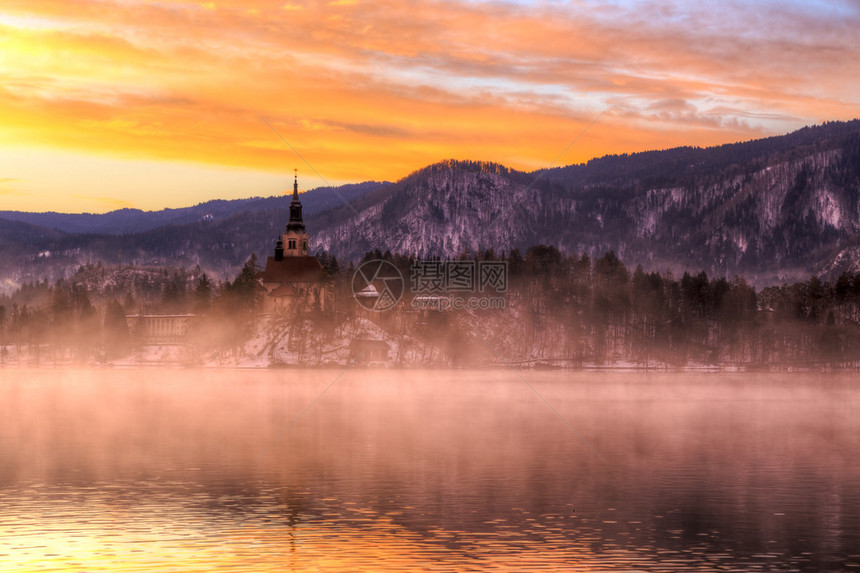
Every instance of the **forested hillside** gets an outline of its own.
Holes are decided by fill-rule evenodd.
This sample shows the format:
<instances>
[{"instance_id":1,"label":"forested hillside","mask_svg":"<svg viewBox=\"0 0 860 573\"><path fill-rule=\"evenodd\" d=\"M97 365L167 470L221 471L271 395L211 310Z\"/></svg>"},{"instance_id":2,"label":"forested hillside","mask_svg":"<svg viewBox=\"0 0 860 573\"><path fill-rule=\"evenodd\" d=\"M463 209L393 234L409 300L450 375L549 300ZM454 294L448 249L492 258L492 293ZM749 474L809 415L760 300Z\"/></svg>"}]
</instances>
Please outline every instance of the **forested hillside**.
<instances>
[{"instance_id":1,"label":"forested hillside","mask_svg":"<svg viewBox=\"0 0 860 573\"><path fill-rule=\"evenodd\" d=\"M422 168L393 184L371 183L310 191L301 195L312 251L355 262L370 250L400 252L419 257L455 257L490 249L500 252L543 244L596 257L611 250L630 265L640 265L649 272L705 270L712 278L742 276L758 288L803 280L814 274L833 281L843 272L860 272L860 120L809 127L787 135L705 149L687 147L599 158L584 164L526 173L493 163L449 160ZM146 213L127 210L101 215L28 214L0 213L0 286L6 292L33 280L69 278L81 264L121 264L199 267L222 281L234 275L251 253L269 255L288 218L288 197L212 202L189 208Z\"/></svg>"},{"instance_id":2,"label":"forested hillside","mask_svg":"<svg viewBox=\"0 0 860 573\"><path fill-rule=\"evenodd\" d=\"M324 257L334 298L325 308L312 304L275 317L260 318L256 259L250 258L236 276L226 281L211 278L199 269L84 266L67 280L26 284L10 296L0 296L0 351L5 362L15 364L51 361L108 362L130 356L142 343L124 317L139 313L196 315L195 327L186 343L186 361L198 364L229 358L235 363L254 359L258 363L345 364L353 338L370 327L373 336L387 341L394 347L386 363L393 366L486 365L514 364L518 367L629 367L860 368L860 275L844 274L832 282L811 278L805 281L757 290L743 279L709 278L705 272L685 273L680 276L627 267L612 251L594 259L583 253L567 256L554 247L535 246L522 255L517 249L503 255L482 251L473 260L505 262L509 278L502 308L423 308L413 305L413 291L407 291L397 307L381 313L364 312L351 293L354 268ZM364 258L390 260L408 281L415 261L411 256L376 252Z\"/></svg>"}]
</instances>

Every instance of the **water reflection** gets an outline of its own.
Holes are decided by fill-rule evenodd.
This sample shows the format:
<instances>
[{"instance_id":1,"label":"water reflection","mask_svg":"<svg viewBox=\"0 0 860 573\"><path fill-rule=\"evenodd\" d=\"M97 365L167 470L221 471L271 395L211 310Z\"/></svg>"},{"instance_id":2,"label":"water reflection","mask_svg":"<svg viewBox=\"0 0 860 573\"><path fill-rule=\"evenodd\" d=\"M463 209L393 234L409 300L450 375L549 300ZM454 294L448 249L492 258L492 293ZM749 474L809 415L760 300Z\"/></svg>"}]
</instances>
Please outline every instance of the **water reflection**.
<instances>
[{"instance_id":1,"label":"water reflection","mask_svg":"<svg viewBox=\"0 0 860 573\"><path fill-rule=\"evenodd\" d=\"M858 394L849 377L527 373L529 381L601 453L601 460L513 374L481 372L349 372L293 426L289 425L339 373L335 371L178 371L4 372L0 397L0 571L145 570L541 570L842 570L860 564L860 486Z\"/></svg>"}]
</instances>

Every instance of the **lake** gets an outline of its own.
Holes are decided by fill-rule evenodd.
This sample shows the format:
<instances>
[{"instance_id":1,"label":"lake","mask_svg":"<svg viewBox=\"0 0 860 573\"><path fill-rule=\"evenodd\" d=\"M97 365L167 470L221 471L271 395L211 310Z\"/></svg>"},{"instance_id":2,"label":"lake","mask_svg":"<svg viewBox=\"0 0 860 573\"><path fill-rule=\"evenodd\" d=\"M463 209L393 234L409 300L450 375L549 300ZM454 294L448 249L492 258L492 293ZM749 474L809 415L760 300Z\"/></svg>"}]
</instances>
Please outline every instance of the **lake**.
<instances>
[{"instance_id":1,"label":"lake","mask_svg":"<svg viewBox=\"0 0 860 573\"><path fill-rule=\"evenodd\" d=\"M860 390L856 374L569 373L565 372L313 370L176 370L0 370L0 571L537 571L542 570L659 571L838 571L860 567Z\"/></svg>"}]
</instances>

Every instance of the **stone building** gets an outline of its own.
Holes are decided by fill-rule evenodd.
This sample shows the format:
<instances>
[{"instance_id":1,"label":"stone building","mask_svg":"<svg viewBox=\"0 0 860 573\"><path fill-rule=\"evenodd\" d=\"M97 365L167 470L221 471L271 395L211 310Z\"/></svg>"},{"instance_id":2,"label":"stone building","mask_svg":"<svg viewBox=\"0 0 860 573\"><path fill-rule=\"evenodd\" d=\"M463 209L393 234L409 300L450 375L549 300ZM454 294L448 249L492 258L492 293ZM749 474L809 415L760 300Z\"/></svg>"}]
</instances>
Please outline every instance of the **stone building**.
<instances>
[{"instance_id":1,"label":"stone building","mask_svg":"<svg viewBox=\"0 0 860 573\"><path fill-rule=\"evenodd\" d=\"M194 314L134 314L125 316L129 331L141 344L154 345L161 345L184 344L197 318Z\"/></svg>"},{"instance_id":2,"label":"stone building","mask_svg":"<svg viewBox=\"0 0 860 573\"><path fill-rule=\"evenodd\" d=\"M294 308L296 304L310 305L319 304L320 309L325 308L329 289L325 276L324 268L317 258L308 254L309 236L302 218L302 205L298 195L298 184L296 175L290 209L290 216L285 231L278 239L273 255L267 258L265 268L259 276L259 282L266 291L263 297L263 313L278 313Z\"/></svg>"}]
</instances>

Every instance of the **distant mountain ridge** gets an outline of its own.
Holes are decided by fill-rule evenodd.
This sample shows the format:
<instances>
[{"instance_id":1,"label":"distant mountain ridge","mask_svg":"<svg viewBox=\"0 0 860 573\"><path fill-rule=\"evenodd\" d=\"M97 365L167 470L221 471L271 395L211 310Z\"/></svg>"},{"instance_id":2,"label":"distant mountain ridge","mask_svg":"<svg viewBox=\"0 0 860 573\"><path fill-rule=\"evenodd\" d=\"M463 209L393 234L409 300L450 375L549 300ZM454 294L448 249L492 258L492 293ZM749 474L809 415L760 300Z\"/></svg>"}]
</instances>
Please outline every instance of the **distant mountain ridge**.
<instances>
[{"instance_id":1,"label":"distant mountain ridge","mask_svg":"<svg viewBox=\"0 0 860 573\"><path fill-rule=\"evenodd\" d=\"M375 249L425 256L451 257L486 249L501 251L552 243L568 253L598 255L613 249L627 265L643 264L649 270L706 270L711 276L743 274L761 286L807 277L812 273L838 274L844 270L860 271L860 120L808 127L787 135L703 149L692 147L601 157L582 164L526 173L493 163L449 160L427 166L394 183L366 183L301 194L312 250L328 252L343 260L354 260ZM14 282L63 276L83 262L200 266L218 278L231 277L252 252L267 256L289 215L287 196L210 202L193 207L148 213L126 210L100 215L0 213L0 232L0 246L7 257L0 267L0 278Z\"/></svg>"},{"instance_id":2,"label":"distant mountain ridge","mask_svg":"<svg viewBox=\"0 0 860 573\"><path fill-rule=\"evenodd\" d=\"M365 205L358 215L341 212L343 219L324 219L317 237L323 248L353 258L378 245L421 256L436 255L449 256L489 248L497 250L523 249L536 244L554 244L566 252L598 255L613 249L624 261L655 270L705 270L712 275L746 275L760 285L808 277L810 273L858 270L858 259L843 252L846 246L860 243L860 120L806 128L784 136L705 149L683 148L600 158L584 164L530 173L519 172L496 164L448 161L429 166L364 198ZM843 251L839 265L831 264Z\"/></svg>"},{"instance_id":3,"label":"distant mountain ridge","mask_svg":"<svg viewBox=\"0 0 860 573\"><path fill-rule=\"evenodd\" d=\"M213 200L183 208L171 208L155 211L125 208L102 214L41 212L0 211L0 219L25 223L50 228L69 233L116 235L143 232L166 225L182 225L204 220L227 218L245 210L252 211L287 208L290 198L286 195L264 198L258 197L230 200ZM356 199L371 190L385 183L372 181L356 184L349 184L338 187L319 187L301 194L305 211L312 214L330 209Z\"/></svg>"},{"instance_id":4,"label":"distant mountain ridge","mask_svg":"<svg viewBox=\"0 0 860 573\"><path fill-rule=\"evenodd\" d=\"M218 279L230 279L253 252L261 254L273 246L289 215L289 194L275 197L211 201L190 207L149 212L125 209L103 214L81 214L0 212L0 292L25 282L70 276L80 264L93 263L200 267ZM386 183L373 181L336 187L316 188L301 194L306 217L314 217L319 213L355 200Z\"/></svg>"}]
</instances>

